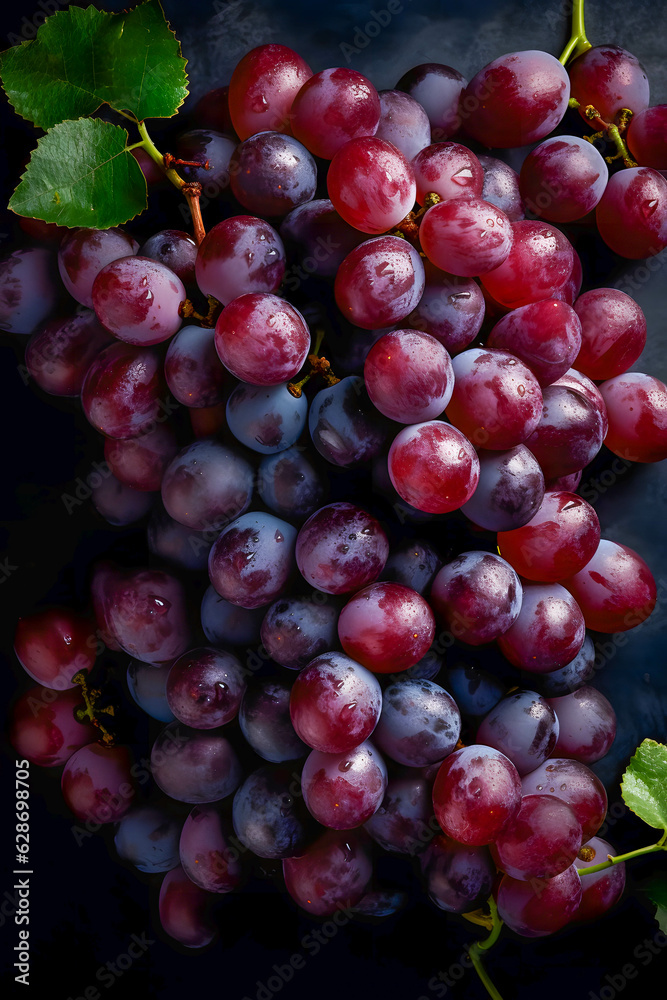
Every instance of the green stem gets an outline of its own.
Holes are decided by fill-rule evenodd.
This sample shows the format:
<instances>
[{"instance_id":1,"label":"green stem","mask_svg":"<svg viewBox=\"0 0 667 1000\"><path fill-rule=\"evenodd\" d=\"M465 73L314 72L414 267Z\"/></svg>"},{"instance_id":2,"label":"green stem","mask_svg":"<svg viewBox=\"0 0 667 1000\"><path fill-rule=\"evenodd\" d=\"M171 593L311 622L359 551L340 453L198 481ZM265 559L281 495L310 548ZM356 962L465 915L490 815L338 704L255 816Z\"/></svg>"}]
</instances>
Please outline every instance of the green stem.
<instances>
[{"instance_id":1,"label":"green stem","mask_svg":"<svg viewBox=\"0 0 667 1000\"><path fill-rule=\"evenodd\" d=\"M166 176L171 182L186 198L191 214L195 240L199 247L206 234L201 214L199 199L201 191L201 185L197 182L186 183L172 167L167 167L164 157L157 148L148 134L145 124L142 120L137 125L142 140L141 144L146 151L164 172Z\"/></svg>"},{"instance_id":2,"label":"green stem","mask_svg":"<svg viewBox=\"0 0 667 1000\"><path fill-rule=\"evenodd\" d=\"M574 0L572 15L572 29L571 36L559 59L560 62L565 66L570 59L577 57L592 47L586 36L584 20L584 0Z\"/></svg>"},{"instance_id":3,"label":"green stem","mask_svg":"<svg viewBox=\"0 0 667 1000\"><path fill-rule=\"evenodd\" d=\"M623 862L658 851L667 850L667 844L665 841L667 837L667 830L658 843L619 855L613 857L608 855L608 860L599 864L583 868L578 868L579 876L591 874L601 871Z\"/></svg>"},{"instance_id":4,"label":"green stem","mask_svg":"<svg viewBox=\"0 0 667 1000\"><path fill-rule=\"evenodd\" d=\"M473 943L469 950L469 954L474 968L492 1000L502 1000L502 997L487 973L482 960L483 954L493 946L498 938L503 926L503 922L499 917L495 901L490 896L488 903L493 923L491 932L486 939Z\"/></svg>"},{"instance_id":5,"label":"green stem","mask_svg":"<svg viewBox=\"0 0 667 1000\"><path fill-rule=\"evenodd\" d=\"M173 168L166 169L164 161L164 157L157 148L148 134L145 124L143 121L136 123L142 139L141 144L146 151L157 164L165 173L167 177L178 190L182 190L186 185L186 183Z\"/></svg>"}]
</instances>

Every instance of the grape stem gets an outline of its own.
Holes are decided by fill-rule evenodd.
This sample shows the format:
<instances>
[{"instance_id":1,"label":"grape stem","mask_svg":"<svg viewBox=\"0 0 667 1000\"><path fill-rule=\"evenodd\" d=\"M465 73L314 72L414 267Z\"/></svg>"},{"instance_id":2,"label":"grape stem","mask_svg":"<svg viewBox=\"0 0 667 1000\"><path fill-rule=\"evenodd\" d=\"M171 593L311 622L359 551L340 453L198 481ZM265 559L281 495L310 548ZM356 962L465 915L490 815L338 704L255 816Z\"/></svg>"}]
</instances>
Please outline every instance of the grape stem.
<instances>
[{"instance_id":1,"label":"grape stem","mask_svg":"<svg viewBox=\"0 0 667 1000\"><path fill-rule=\"evenodd\" d=\"M574 0L572 14L572 29L570 38L559 58L560 63L565 66L570 59L576 58L592 47L586 36L584 21L584 0Z\"/></svg>"},{"instance_id":2,"label":"grape stem","mask_svg":"<svg viewBox=\"0 0 667 1000\"><path fill-rule=\"evenodd\" d=\"M169 155L164 155L158 150L149 135L144 121L136 121L141 140L141 144L134 144L133 149L140 145L163 171L172 184L185 196L191 213L195 240L199 247L206 234L201 214L199 199L201 192L201 185L197 182L187 182L183 180L173 167L173 162L180 162Z\"/></svg>"},{"instance_id":3,"label":"grape stem","mask_svg":"<svg viewBox=\"0 0 667 1000\"><path fill-rule=\"evenodd\" d=\"M316 331L315 344L315 348L313 352L309 354L307 359L310 366L310 371L305 377L298 382L289 382L287 388L291 395L296 398L300 398L303 387L310 379L314 374L323 375L326 385L331 386L337 384L340 380L334 374L331 368L330 362L324 357L320 357L319 354L324 337L324 332L321 328Z\"/></svg>"},{"instance_id":4,"label":"grape stem","mask_svg":"<svg viewBox=\"0 0 667 1000\"><path fill-rule=\"evenodd\" d=\"M623 862L658 851L667 850L667 830L660 839L656 844L625 853L627 854L613 856L607 855L608 860L599 864L583 868L577 869L580 876L596 873Z\"/></svg>"},{"instance_id":5,"label":"grape stem","mask_svg":"<svg viewBox=\"0 0 667 1000\"><path fill-rule=\"evenodd\" d=\"M589 142L593 143L600 138L605 138L613 143L616 148L616 153L612 156L605 157L607 163L611 163L617 159L622 159L624 166L629 167L634 167L638 165L631 156L622 135L626 130L633 113L628 109L621 109L617 116L617 123L610 123L605 121L593 105L587 105L584 109L584 114L587 120L598 127L599 131L591 135L582 136ZM570 108L580 109L581 105L575 98L570 98L568 103Z\"/></svg>"},{"instance_id":6,"label":"grape stem","mask_svg":"<svg viewBox=\"0 0 667 1000\"><path fill-rule=\"evenodd\" d=\"M469 955L474 968L492 1000L502 1000L502 997L487 973L482 961L483 953L489 950L495 943L499 936L504 922L500 919L495 901L491 896L488 900L488 904L492 920L492 928L488 937L481 941L474 942L469 949Z\"/></svg>"},{"instance_id":7,"label":"grape stem","mask_svg":"<svg viewBox=\"0 0 667 1000\"><path fill-rule=\"evenodd\" d=\"M114 717L115 715L114 705L100 706L101 690L89 688L87 682L87 671L79 671L71 679L81 687L81 696L85 705L77 708L74 713L76 720L82 724L89 722L99 729L102 735L101 741L104 745L113 746L115 742L113 735L98 718L102 713Z\"/></svg>"}]
</instances>

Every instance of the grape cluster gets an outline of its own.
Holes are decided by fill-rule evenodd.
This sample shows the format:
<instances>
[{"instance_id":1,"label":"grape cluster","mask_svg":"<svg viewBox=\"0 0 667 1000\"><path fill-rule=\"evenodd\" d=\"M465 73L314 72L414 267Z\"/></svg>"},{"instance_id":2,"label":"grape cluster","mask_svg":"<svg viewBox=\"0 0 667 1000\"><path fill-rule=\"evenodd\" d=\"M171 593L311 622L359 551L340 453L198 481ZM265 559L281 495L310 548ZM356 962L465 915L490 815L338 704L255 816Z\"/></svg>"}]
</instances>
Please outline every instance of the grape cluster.
<instances>
[{"instance_id":1,"label":"grape cluster","mask_svg":"<svg viewBox=\"0 0 667 1000\"><path fill-rule=\"evenodd\" d=\"M11 739L20 756L45 767L62 767L62 795L79 822L116 823L116 852L143 872L162 873L159 913L165 932L187 947L204 947L216 934L211 904L242 884L257 858L280 860L288 895L313 916L378 907L373 858L378 848L417 859L426 894L443 910L465 914L494 895L501 918L518 934L535 937L602 914L624 890L623 864L591 875L578 872L615 851L597 836L606 816L607 792L589 766L604 757L616 737L615 709L590 683L594 673L593 632L620 633L644 622L656 605L656 580L639 553L602 536L596 511L576 491L584 470L603 446L632 463L667 458L667 386L648 374L630 371L646 343L646 320L633 299L612 288L582 290L582 263L563 225L596 219L601 237L618 255L640 259L667 247L666 106L650 107L645 74L632 55L614 46L593 47L565 69L551 54L531 50L501 56L468 81L450 66L418 65L384 93L351 68L312 70L295 51L270 43L243 56L228 86L204 96L176 147L186 176L217 189L217 218L200 245L176 228L136 238L121 229L60 231L26 222L35 244L12 252L0 266L0 327L27 336L26 368L48 394L79 398L86 420L103 435L109 473L92 497L105 520L122 526L146 519L151 566L96 565L88 612L59 607L28 614L17 623L15 655L36 686L21 695L12 712ZM127 658L127 689L139 708L160 725L143 772L130 745L112 742L109 716L81 709L79 690L100 677L96 660L103 648ZM561 131L571 97L585 121L627 141L627 164L610 170L595 145ZM519 175L487 151L532 144ZM495 673L473 665L472 651L493 644L503 667Z\"/></svg>"}]
</instances>

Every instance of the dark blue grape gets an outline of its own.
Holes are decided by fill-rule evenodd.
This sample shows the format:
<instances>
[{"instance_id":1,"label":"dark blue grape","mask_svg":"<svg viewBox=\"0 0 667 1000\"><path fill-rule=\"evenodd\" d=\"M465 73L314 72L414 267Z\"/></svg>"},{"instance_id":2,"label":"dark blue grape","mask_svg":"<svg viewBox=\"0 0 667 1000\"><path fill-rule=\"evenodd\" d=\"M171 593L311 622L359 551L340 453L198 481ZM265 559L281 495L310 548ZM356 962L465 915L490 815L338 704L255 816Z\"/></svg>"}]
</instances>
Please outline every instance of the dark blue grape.
<instances>
[{"instance_id":1,"label":"dark blue grape","mask_svg":"<svg viewBox=\"0 0 667 1000\"><path fill-rule=\"evenodd\" d=\"M294 397L289 391L286 384L271 386L259 386L241 383L232 392L227 402L226 413L229 430L237 440L252 450L265 455L282 452L295 444L306 424L308 406L306 396Z\"/></svg>"}]
</instances>

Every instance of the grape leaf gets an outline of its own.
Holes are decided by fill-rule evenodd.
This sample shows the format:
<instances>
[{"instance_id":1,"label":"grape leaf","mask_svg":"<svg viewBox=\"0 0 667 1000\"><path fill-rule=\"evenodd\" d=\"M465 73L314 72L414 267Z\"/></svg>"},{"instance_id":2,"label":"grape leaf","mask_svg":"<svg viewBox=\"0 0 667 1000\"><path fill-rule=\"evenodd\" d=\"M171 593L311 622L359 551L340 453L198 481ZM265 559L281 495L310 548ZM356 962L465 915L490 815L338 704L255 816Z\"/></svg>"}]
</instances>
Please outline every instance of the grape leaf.
<instances>
[{"instance_id":1,"label":"grape leaf","mask_svg":"<svg viewBox=\"0 0 667 1000\"><path fill-rule=\"evenodd\" d=\"M147 193L145 178L134 156L126 149L127 133L125 129L96 119L83 118L77 121L67 121L57 125L40 139L27 168L9 203L9 207L18 214L69 227L108 228L124 223L146 209Z\"/></svg>"},{"instance_id":2,"label":"grape leaf","mask_svg":"<svg viewBox=\"0 0 667 1000\"><path fill-rule=\"evenodd\" d=\"M635 752L623 776L621 787L622 796L626 804L641 819L649 825L661 829L667 829L667 746L650 739L645 739Z\"/></svg>"},{"instance_id":3,"label":"grape leaf","mask_svg":"<svg viewBox=\"0 0 667 1000\"><path fill-rule=\"evenodd\" d=\"M61 122L92 114L104 102L117 110L129 112L139 119L173 116L187 95L186 60L180 55L180 46L164 17L159 0L148 0L133 10L119 14L112 14L89 7L85 9L74 7L51 15L38 30L36 38L0 53L0 75L9 99L19 114L45 130Z\"/></svg>"},{"instance_id":4,"label":"grape leaf","mask_svg":"<svg viewBox=\"0 0 667 1000\"><path fill-rule=\"evenodd\" d=\"M654 881L647 889L647 894L652 903L657 907L655 916L661 930L667 934L667 880Z\"/></svg>"}]
</instances>

